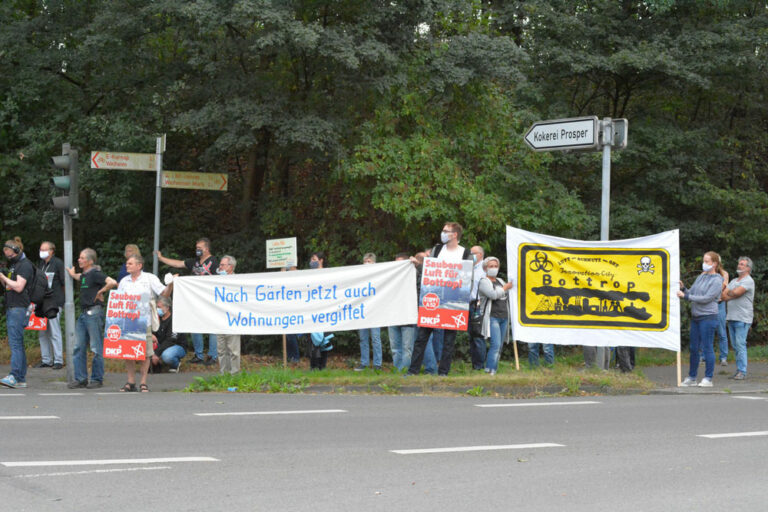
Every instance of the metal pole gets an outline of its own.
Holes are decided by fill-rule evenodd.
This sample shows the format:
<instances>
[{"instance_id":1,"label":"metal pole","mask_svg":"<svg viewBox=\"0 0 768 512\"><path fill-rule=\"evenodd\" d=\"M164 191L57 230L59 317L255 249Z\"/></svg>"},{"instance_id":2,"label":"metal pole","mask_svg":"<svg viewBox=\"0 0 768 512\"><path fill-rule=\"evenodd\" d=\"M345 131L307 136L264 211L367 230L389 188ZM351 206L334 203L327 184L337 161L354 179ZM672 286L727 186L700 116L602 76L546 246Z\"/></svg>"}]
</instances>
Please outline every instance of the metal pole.
<instances>
[{"instance_id":1,"label":"metal pole","mask_svg":"<svg viewBox=\"0 0 768 512\"><path fill-rule=\"evenodd\" d=\"M611 118L604 118L601 124L602 128L602 190L601 213L601 241L609 241L610 194L611 147L613 130ZM596 353L597 367L607 370L610 364L610 348L606 347L597 347Z\"/></svg>"},{"instance_id":2,"label":"metal pole","mask_svg":"<svg viewBox=\"0 0 768 512\"><path fill-rule=\"evenodd\" d=\"M157 276L159 268L159 263L157 253L159 251L160 229L161 198L162 182L162 160L164 136L156 138L156 188L155 209L154 230L153 253L153 273Z\"/></svg>"},{"instance_id":3,"label":"metal pole","mask_svg":"<svg viewBox=\"0 0 768 512\"><path fill-rule=\"evenodd\" d=\"M69 384L75 380L74 373L74 366L73 353L75 341L75 315L73 285L73 280L67 275L65 282L65 302L64 306L65 324L65 331L67 380ZM73 264L72 220L68 213L64 211L63 215L64 261L65 268L71 268Z\"/></svg>"}]
</instances>

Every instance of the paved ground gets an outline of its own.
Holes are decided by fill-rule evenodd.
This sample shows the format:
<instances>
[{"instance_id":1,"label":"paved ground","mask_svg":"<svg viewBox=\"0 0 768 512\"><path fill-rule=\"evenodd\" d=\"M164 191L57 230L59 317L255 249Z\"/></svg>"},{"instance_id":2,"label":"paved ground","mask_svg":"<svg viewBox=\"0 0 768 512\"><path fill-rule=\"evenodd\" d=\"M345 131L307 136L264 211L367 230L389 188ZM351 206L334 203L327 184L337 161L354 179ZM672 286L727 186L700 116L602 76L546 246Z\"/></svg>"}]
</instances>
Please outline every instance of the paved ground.
<instances>
[{"instance_id":1,"label":"paved ground","mask_svg":"<svg viewBox=\"0 0 768 512\"><path fill-rule=\"evenodd\" d=\"M660 366L639 368L647 378L657 384L656 393L669 394L756 393L768 393L768 363L750 363L748 368L749 376L745 381L736 381L727 378L735 373L735 364L730 361L727 367L716 366L712 388L676 387L676 368L672 366ZM66 369L58 370L28 368L27 380L29 388L42 391L61 392L66 391ZM149 375L149 385L152 391L179 391L185 388L197 378L213 375L213 373L190 371L183 371L178 374L165 373ZM125 382L125 373L106 373L102 391L118 390ZM8 375L9 365L0 365L0 375ZM684 363L682 367L682 377L687 376L688 364ZM697 378L700 380L704 373L704 366L700 365Z\"/></svg>"}]
</instances>

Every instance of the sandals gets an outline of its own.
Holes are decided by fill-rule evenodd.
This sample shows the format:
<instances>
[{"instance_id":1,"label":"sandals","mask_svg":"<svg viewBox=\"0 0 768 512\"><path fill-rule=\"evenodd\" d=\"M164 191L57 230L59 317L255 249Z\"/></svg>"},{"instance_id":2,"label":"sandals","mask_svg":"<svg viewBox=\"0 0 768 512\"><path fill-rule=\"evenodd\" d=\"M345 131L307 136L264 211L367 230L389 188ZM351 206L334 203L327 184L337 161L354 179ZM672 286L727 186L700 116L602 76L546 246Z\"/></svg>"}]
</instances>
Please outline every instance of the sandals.
<instances>
[{"instance_id":1,"label":"sandals","mask_svg":"<svg viewBox=\"0 0 768 512\"><path fill-rule=\"evenodd\" d=\"M124 386L120 389L120 392L136 392L137 390L135 383L130 383L126 382Z\"/></svg>"},{"instance_id":2,"label":"sandals","mask_svg":"<svg viewBox=\"0 0 768 512\"><path fill-rule=\"evenodd\" d=\"M141 384L140 385L140 392L144 393L149 392L149 388L148 388L147 384L143 383Z\"/></svg>"}]
</instances>

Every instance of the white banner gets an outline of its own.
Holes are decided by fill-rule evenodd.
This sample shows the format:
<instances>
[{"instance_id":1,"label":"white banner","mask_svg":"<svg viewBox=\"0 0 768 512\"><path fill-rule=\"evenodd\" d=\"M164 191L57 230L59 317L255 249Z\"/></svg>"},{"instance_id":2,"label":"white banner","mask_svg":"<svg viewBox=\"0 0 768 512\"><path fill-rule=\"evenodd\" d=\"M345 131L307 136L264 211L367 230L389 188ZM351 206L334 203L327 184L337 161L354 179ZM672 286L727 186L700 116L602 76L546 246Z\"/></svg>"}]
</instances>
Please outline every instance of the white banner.
<instances>
[{"instance_id":1,"label":"white banner","mask_svg":"<svg viewBox=\"0 0 768 512\"><path fill-rule=\"evenodd\" d=\"M417 323L416 270L409 260L392 262L322 269L267 273L180 277L174 280L173 307L173 331L187 333L244 334L260 335L339 331Z\"/></svg>"},{"instance_id":2,"label":"white banner","mask_svg":"<svg viewBox=\"0 0 768 512\"><path fill-rule=\"evenodd\" d=\"M515 287L510 306L514 338L523 342L599 346L626 346L662 348L680 351L680 303L675 293L679 287L679 234L677 230L629 240L593 241L572 240L534 233L507 226L507 251L510 277L514 277Z\"/></svg>"}]
</instances>

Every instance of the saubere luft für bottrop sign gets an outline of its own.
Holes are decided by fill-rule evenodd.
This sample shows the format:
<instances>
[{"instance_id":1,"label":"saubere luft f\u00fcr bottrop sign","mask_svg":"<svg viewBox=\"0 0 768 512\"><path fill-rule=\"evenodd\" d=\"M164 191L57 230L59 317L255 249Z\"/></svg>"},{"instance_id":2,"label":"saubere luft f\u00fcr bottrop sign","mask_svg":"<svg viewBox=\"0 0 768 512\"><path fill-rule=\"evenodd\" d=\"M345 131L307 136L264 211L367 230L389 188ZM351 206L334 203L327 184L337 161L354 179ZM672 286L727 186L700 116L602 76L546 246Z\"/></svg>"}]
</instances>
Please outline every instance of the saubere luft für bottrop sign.
<instances>
[{"instance_id":1,"label":"saubere luft f\u00fcr bottrop sign","mask_svg":"<svg viewBox=\"0 0 768 512\"><path fill-rule=\"evenodd\" d=\"M680 351L680 306L675 293L679 279L679 236L677 230L630 240L596 241L569 240L513 228L507 226L507 245L510 273L515 279L515 293L511 293L513 329L516 339L531 342L600 346L627 346L663 348Z\"/></svg>"}]
</instances>

